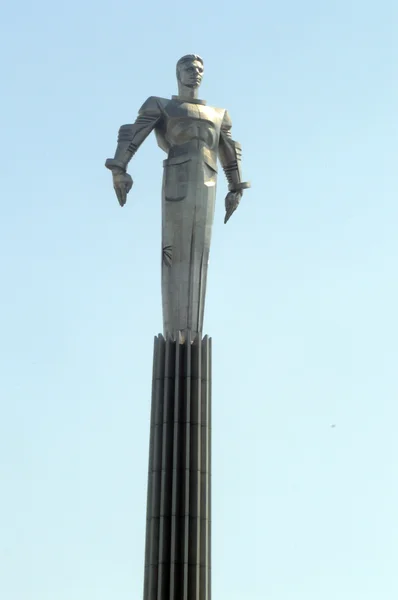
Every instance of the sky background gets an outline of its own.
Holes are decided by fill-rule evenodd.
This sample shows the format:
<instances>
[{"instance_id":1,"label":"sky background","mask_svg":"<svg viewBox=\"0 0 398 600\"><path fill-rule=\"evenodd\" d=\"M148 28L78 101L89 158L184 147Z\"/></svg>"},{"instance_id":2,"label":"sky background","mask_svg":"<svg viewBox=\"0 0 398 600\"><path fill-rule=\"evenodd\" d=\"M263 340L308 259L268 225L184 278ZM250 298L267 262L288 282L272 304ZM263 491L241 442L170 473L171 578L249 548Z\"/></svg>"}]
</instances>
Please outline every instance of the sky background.
<instances>
[{"instance_id":1,"label":"sky background","mask_svg":"<svg viewBox=\"0 0 398 600\"><path fill-rule=\"evenodd\" d=\"M104 161L114 153L119 125L133 121L141 104L150 94L168 97L176 93L175 64L181 55L195 51L206 60L201 95L211 105L229 108L235 138L243 144L243 177L253 182L227 226L223 225L223 200L228 186L220 173L208 287L205 329L213 338L213 599L222 600L395 600L398 596L398 316L398 126L398 6L395 0L301 0L180 3L89 0L58 3L23 1L4 5L1 16L0 213L0 595L3 600L134 600L142 599L146 489L153 336L161 330L160 271L160 194L163 154L151 135L129 166L135 183L124 209L119 208Z\"/></svg>"}]
</instances>

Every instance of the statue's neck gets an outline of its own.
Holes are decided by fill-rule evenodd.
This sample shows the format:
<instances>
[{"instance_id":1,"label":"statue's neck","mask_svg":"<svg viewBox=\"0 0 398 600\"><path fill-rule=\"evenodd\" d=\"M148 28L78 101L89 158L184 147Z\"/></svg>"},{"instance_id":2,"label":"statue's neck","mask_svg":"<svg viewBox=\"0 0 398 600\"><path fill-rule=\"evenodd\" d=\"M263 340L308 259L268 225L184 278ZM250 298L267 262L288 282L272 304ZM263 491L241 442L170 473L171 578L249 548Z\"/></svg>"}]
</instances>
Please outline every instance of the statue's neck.
<instances>
[{"instance_id":1,"label":"statue's neck","mask_svg":"<svg viewBox=\"0 0 398 600\"><path fill-rule=\"evenodd\" d=\"M178 95L187 99L197 99L198 97L198 89L200 88L193 88L184 86L181 82L178 82Z\"/></svg>"}]
</instances>

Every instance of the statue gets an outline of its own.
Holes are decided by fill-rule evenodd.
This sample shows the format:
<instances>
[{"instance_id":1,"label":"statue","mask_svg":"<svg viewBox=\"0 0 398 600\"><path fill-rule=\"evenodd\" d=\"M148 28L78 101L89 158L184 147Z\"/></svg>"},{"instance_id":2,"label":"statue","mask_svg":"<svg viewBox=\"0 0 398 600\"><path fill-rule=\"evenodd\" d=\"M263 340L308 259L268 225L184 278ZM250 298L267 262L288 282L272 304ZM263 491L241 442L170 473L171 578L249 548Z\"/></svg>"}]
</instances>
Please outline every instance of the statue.
<instances>
[{"instance_id":1,"label":"statue","mask_svg":"<svg viewBox=\"0 0 398 600\"><path fill-rule=\"evenodd\" d=\"M178 95L168 99L152 96L145 101L134 124L122 125L119 131L118 144L114 158L106 161L105 165L112 171L114 188L120 205L124 206L133 181L126 169L129 162L148 135L154 129L158 144L169 156L164 162L162 201L162 295L164 334L176 339L189 333L191 339L202 333L209 252L215 204L217 175L217 156L229 182L229 191L225 200L225 224L238 206L244 190L251 185L241 179L241 145L231 138L231 121L227 110L207 106L205 101L198 99L198 91L203 75L203 61L198 55L184 55L177 63Z\"/></svg>"}]
</instances>

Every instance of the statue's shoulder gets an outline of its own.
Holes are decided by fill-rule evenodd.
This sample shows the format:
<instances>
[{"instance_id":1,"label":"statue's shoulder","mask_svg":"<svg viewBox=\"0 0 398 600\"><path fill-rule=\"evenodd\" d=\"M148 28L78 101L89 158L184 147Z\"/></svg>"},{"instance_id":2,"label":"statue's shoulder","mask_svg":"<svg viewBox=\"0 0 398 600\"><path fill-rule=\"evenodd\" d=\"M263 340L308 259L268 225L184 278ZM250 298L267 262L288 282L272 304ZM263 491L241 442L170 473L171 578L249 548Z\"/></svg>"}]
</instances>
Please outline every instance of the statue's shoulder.
<instances>
[{"instance_id":1,"label":"statue's shoulder","mask_svg":"<svg viewBox=\"0 0 398 600\"><path fill-rule=\"evenodd\" d=\"M220 107L213 106L212 108L220 115L223 116L226 111L224 108L220 108Z\"/></svg>"},{"instance_id":2,"label":"statue's shoulder","mask_svg":"<svg viewBox=\"0 0 398 600\"><path fill-rule=\"evenodd\" d=\"M227 127L231 125L230 118L228 113L226 109L218 107L208 107L210 108L217 114L218 118L221 123L223 128L224 128L225 125Z\"/></svg>"},{"instance_id":3,"label":"statue's shoulder","mask_svg":"<svg viewBox=\"0 0 398 600\"><path fill-rule=\"evenodd\" d=\"M140 115L156 115L162 113L165 107L171 100L155 96L150 96L143 104L140 109L139 112Z\"/></svg>"},{"instance_id":4,"label":"statue's shoulder","mask_svg":"<svg viewBox=\"0 0 398 600\"><path fill-rule=\"evenodd\" d=\"M219 109L223 111L223 115L222 126L223 129L229 129L232 127L232 123L231 118L227 110L225 109Z\"/></svg>"}]
</instances>

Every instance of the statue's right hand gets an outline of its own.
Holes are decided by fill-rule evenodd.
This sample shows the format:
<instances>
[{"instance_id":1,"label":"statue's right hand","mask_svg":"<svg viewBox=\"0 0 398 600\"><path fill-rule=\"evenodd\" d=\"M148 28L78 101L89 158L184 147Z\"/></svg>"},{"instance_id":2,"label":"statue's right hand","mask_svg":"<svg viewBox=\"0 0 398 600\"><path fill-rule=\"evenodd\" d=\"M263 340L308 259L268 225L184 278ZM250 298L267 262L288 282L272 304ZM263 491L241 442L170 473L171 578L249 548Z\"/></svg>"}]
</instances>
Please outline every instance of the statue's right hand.
<instances>
[{"instance_id":1,"label":"statue's right hand","mask_svg":"<svg viewBox=\"0 0 398 600\"><path fill-rule=\"evenodd\" d=\"M118 171L114 170L113 173L113 184L118 201L121 207L125 205L127 198L127 193L131 190L133 183L131 176L127 173L123 171Z\"/></svg>"}]
</instances>

